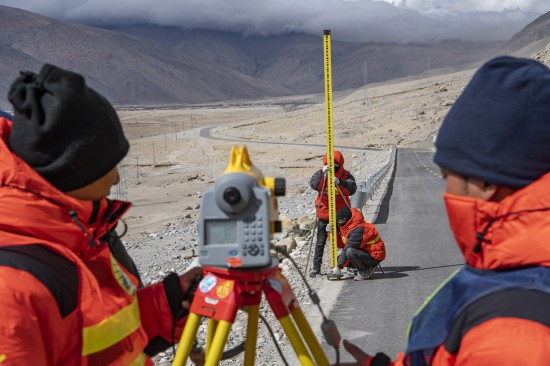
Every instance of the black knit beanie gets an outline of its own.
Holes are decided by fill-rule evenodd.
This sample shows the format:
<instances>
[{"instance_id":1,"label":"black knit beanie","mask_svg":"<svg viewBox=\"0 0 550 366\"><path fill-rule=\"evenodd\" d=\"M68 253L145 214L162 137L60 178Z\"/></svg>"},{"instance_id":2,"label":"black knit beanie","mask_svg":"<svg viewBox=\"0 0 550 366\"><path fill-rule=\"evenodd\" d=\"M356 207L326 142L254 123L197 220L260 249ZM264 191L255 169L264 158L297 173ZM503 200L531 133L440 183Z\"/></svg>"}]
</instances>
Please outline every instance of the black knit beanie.
<instances>
[{"instance_id":1,"label":"black knit beanie","mask_svg":"<svg viewBox=\"0 0 550 366\"><path fill-rule=\"evenodd\" d=\"M352 215L350 209L347 207L343 207L337 212L336 219L337 221L343 219L347 220L345 221L348 222Z\"/></svg>"},{"instance_id":2,"label":"black knit beanie","mask_svg":"<svg viewBox=\"0 0 550 366\"><path fill-rule=\"evenodd\" d=\"M11 86L8 97L14 108L13 125L9 140L11 150L20 157L55 187L64 192L83 187L104 176L122 160L129 150L129 144L123 133L122 126L112 105L101 95L86 85L83 76L54 66L45 64L38 75L31 72L22 72Z\"/></svg>"},{"instance_id":3,"label":"black knit beanie","mask_svg":"<svg viewBox=\"0 0 550 366\"><path fill-rule=\"evenodd\" d=\"M491 184L517 189L524 187L550 171L550 69L542 64L533 60L503 56L488 61L477 71L444 120L437 136L434 162L441 167L460 174L480 179Z\"/></svg>"}]
</instances>

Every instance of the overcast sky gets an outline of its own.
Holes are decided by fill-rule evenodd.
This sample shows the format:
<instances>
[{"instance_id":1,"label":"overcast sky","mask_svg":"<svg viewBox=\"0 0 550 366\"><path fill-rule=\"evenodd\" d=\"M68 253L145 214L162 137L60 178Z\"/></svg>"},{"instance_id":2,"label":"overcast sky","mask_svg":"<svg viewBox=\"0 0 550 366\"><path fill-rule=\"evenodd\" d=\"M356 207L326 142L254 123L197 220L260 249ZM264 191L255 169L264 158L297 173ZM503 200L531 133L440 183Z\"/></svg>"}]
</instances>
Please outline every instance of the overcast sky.
<instances>
[{"instance_id":1,"label":"overcast sky","mask_svg":"<svg viewBox=\"0 0 550 366\"><path fill-rule=\"evenodd\" d=\"M396 42L422 42L446 39L481 40L506 40L536 18L550 10L550 0L274 0L78 0L0 0L0 4L24 9L51 17L67 21L95 25L111 25L141 23L182 26L187 29L199 28L242 32L246 34L279 34L293 31L321 35L323 29L331 29L333 40Z\"/></svg>"}]
</instances>

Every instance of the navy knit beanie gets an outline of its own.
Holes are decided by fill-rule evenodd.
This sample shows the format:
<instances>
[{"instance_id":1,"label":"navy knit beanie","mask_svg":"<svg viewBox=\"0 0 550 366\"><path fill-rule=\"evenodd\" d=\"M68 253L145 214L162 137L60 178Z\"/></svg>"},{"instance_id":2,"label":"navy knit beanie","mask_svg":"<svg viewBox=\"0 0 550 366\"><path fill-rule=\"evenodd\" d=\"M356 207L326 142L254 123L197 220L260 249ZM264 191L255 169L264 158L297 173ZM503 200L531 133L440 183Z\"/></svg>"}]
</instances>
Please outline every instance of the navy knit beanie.
<instances>
[{"instance_id":1,"label":"navy knit beanie","mask_svg":"<svg viewBox=\"0 0 550 366\"><path fill-rule=\"evenodd\" d=\"M55 187L64 192L84 187L107 174L122 160L129 150L129 144L123 133L122 126L112 105L100 94L86 86L84 78L80 75L54 66L45 64L38 75L31 72L22 72L11 86L8 97L14 108L13 126L9 139L9 145L13 152L21 158Z\"/></svg>"},{"instance_id":2,"label":"navy knit beanie","mask_svg":"<svg viewBox=\"0 0 550 366\"><path fill-rule=\"evenodd\" d=\"M4 111L0 109L0 117L3 117L11 121L13 120L13 116L7 112Z\"/></svg>"},{"instance_id":3,"label":"navy knit beanie","mask_svg":"<svg viewBox=\"0 0 550 366\"><path fill-rule=\"evenodd\" d=\"M480 179L491 184L517 189L524 187L550 171L550 69L542 64L533 60L503 56L491 60L484 64L475 74L446 116L437 136L434 162L441 167L460 174Z\"/></svg>"}]
</instances>

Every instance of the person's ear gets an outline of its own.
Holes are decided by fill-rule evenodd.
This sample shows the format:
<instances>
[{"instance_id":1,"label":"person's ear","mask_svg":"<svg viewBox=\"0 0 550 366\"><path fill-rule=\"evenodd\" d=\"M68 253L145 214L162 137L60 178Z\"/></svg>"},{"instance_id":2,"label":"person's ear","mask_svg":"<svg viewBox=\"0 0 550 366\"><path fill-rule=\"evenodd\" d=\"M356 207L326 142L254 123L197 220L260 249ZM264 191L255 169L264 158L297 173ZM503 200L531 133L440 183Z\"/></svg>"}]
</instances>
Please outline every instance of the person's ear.
<instances>
[{"instance_id":1,"label":"person's ear","mask_svg":"<svg viewBox=\"0 0 550 366\"><path fill-rule=\"evenodd\" d=\"M488 196L488 198L484 197L482 198L486 201L500 202L501 200L510 195L516 191L515 189L499 186L492 184L485 183L483 194Z\"/></svg>"},{"instance_id":2,"label":"person's ear","mask_svg":"<svg viewBox=\"0 0 550 366\"><path fill-rule=\"evenodd\" d=\"M483 182L483 187L480 192L481 196L480 198L485 201L491 201L496 196L499 189L500 188L496 185L492 184L491 183Z\"/></svg>"}]
</instances>

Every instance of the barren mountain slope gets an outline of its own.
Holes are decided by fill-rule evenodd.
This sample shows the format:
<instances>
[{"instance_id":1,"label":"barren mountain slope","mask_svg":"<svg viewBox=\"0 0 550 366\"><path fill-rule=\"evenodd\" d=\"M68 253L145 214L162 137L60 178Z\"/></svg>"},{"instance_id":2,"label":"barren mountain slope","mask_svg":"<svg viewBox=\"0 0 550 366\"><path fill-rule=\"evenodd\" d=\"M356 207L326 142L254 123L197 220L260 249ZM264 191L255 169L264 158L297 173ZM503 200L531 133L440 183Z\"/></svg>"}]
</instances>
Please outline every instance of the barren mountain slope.
<instances>
[{"instance_id":1,"label":"barren mountain slope","mask_svg":"<svg viewBox=\"0 0 550 366\"><path fill-rule=\"evenodd\" d=\"M263 82L229 69L221 65L212 65L188 55L173 51L170 47L148 40L113 31L63 22L22 10L0 5L0 87L3 91L0 96L0 107L9 109L6 96L9 86L21 70L29 70L37 72L43 63L50 63L80 72L86 76L88 83L106 96L115 105L137 104L141 105L185 103L194 103L210 100L222 100L236 98L251 98L267 94L289 94L290 90Z\"/></svg>"},{"instance_id":2,"label":"barren mountain slope","mask_svg":"<svg viewBox=\"0 0 550 366\"><path fill-rule=\"evenodd\" d=\"M539 17L529 24L523 29L517 33L496 52L499 54L509 54L519 51L519 55L524 56L529 56L545 45L550 41L550 12L549 12Z\"/></svg>"},{"instance_id":3,"label":"barren mountain slope","mask_svg":"<svg viewBox=\"0 0 550 366\"><path fill-rule=\"evenodd\" d=\"M15 8L0 6L0 91L0 108L11 109L5 97L9 86L20 70L38 71L42 63L51 63L83 73L91 85L105 95L116 105L178 105L220 100L249 99L323 91L322 41L321 35L291 34L276 36L245 36L236 33L209 31L192 31L169 27L142 25L113 29L103 29L59 21ZM430 44L393 44L332 42L334 74L333 83L335 90L360 87L364 82L363 65L367 64L369 83L418 74L426 70L444 67L459 67L485 59L501 42L465 42L454 40Z\"/></svg>"}]
</instances>

